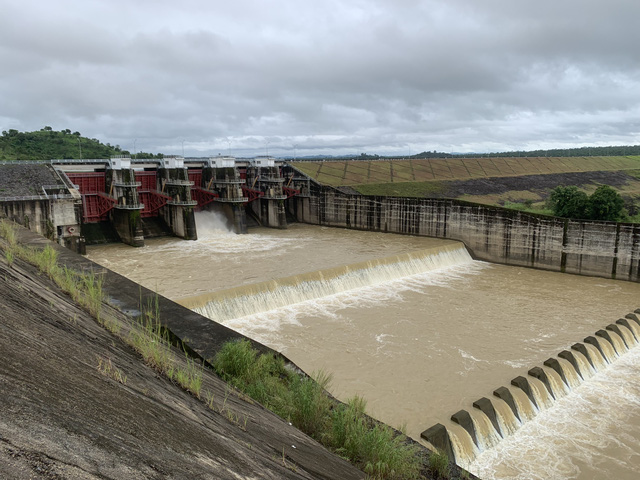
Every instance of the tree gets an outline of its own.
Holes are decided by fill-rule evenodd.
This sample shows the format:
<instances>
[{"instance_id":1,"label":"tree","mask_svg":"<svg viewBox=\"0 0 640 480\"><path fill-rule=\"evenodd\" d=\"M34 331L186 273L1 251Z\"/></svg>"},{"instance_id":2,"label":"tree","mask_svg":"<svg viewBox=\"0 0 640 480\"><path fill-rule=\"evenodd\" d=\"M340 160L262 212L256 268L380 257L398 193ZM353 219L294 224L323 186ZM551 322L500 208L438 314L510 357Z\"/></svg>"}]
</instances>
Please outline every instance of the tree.
<instances>
[{"instance_id":1,"label":"tree","mask_svg":"<svg viewBox=\"0 0 640 480\"><path fill-rule=\"evenodd\" d=\"M624 199L611 187L606 185L602 185L589 197L588 208L589 218L596 220L621 221L627 216L624 206Z\"/></svg>"},{"instance_id":2,"label":"tree","mask_svg":"<svg viewBox=\"0 0 640 480\"><path fill-rule=\"evenodd\" d=\"M580 190L575 186L558 186L553 190L549 199L549 204L555 216L569 218L584 219L588 218L588 211L589 199L586 193Z\"/></svg>"}]
</instances>

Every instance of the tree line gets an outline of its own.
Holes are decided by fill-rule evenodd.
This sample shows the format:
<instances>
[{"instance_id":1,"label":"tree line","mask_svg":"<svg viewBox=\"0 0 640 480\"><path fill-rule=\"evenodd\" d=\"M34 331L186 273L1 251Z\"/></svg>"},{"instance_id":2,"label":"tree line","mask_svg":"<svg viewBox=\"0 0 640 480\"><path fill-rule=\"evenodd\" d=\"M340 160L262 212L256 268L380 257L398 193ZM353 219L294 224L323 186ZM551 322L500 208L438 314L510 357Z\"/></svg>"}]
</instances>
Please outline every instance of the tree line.
<instances>
[{"instance_id":1,"label":"tree line","mask_svg":"<svg viewBox=\"0 0 640 480\"><path fill-rule=\"evenodd\" d=\"M552 192L549 198L548 203L555 216L577 219L613 221L626 221L629 217L629 212L625 209L624 200L616 190L609 186L605 185L601 185L591 195L587 195L584 191L579 190L577 186L558 186Z\"/></svg>"},{"instance_id":2,"label":"tree line","mask_svg":"<svg viewBox=\"0 0 640 480\"><path fill-rule=\"evenodd\" d=\"M121 149L120 145L103 144L98 139L83 137L79 131L72 132L69 128L59 131L55 131L49 126L45 126L40 131L23 132L13 129L3 131L0 137L0 160L40 160L63 159L100 159L120 155L129 155L129 151ZM163 154L156 154L141 152L136 154L136 158L162 158Z\"/></svg>"}]
</instances>

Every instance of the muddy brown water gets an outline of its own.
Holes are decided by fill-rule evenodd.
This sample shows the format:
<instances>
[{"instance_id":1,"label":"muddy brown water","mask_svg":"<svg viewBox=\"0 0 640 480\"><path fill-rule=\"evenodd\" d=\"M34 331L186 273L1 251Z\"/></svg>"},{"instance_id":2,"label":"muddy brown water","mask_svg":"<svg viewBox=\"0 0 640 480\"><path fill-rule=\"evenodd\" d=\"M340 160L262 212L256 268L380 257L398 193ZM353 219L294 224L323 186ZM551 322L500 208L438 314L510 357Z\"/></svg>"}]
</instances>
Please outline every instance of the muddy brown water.
<instances>
[{"instance_id":1,"label":"muddy brown water","mask_svg":"<svg viewBox=\"0 0 640 480\"><path fill-rule=\"evenodd\" d=\"M640 307L640 284L569 275L473 261L456 241L327 228L295 224L286 230L252 229L248 235L235 235L224 230L214 217L200 214L197 219L200 239L193 243L171 238L148 240L142 249L119 245L88 247L89 258L174 300L188 303L190 298L224 290L226 296L241 295L250 285L303 274L330 284L331 292L318 298L301 295L283 306L265 305L263 297L272 298L272 294L243 297L243 315L223 323L286 354L308 373L322 369L333 374L332 392L343 401L357 394L367 399L370 414L394 426L406 425L407 433L418 440L421 431L438 422L451 426L447 418L460 409L471 410L473 401L492 394L494 390L598 330ZM467 468L485 478L580 478L635 478L640 465L640 349L636 348L578 387L495 446L481 453ZM424 269L419 274L396 273L392 266L410 252L421 252L412 268ZM359 264L348 272L348 277L328 278L318 271ZM383 258L392 268L371 275L376 266L362 267L362 262ZM424 264L427 250L438 256L436 263Z\"/></svg>"}]
</instances>

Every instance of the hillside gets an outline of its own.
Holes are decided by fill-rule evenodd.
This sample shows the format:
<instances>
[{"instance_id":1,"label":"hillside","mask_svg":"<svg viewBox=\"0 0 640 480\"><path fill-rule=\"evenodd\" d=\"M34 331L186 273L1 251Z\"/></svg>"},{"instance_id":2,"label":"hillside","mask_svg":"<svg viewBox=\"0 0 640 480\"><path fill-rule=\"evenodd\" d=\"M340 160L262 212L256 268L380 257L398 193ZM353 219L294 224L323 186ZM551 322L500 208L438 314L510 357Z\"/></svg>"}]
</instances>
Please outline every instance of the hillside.
<instances>
[{"instance_id":1,"label":"hillside","mask_svg":"<svg viewBox=\"0 0 640 480\"><path fill-rule=\"evenodd\" d=\"M293 162L294 167L322 184L343 188L366 195L451 198L486 204L525 209L545 214L545 202L552 189L559 185L575 185L590 194L600 185L612 185L625 199L630 216L637 215L640 208L640 156L607 156L597 157L587 156L583 157L510 157L409 159L403 160L363 160L308 162Z\"/></svg>"},{"instance_id":2,"label":"hillside","mask_svg":"<svg viewBox=\"0 0 640 480\"><path fill-rule=\"evenodd\" d=\"M127 150L121 149L119 145L102 144L98 139L84 137L77 131L72 133L69 129L55 131L46 125L42 130L30 132L22 132L12 129L2 132L0 139L0 161L29 160L74 159L104 159L113 156L130 154ZM142 152L136 152L136 158L162 158L162 154L154 154Z\"/></svg>"},{"instance_id":3,"label":"hillside","mask_svg":"<svg viewBox=\"0 0 640 480\"><path fill-rule=\"evenodd\" d=\"M45 127L39 131L29 132L20 132L16 130L3 131L0 140L0 160L38 160L94 158L107 158L111 156L127 153L118 146L105 145L96 139L92 139L81 136L80 132L72 132L68 129L61 131L54 131L49 127Z\"/></svg>"}]
</instances>

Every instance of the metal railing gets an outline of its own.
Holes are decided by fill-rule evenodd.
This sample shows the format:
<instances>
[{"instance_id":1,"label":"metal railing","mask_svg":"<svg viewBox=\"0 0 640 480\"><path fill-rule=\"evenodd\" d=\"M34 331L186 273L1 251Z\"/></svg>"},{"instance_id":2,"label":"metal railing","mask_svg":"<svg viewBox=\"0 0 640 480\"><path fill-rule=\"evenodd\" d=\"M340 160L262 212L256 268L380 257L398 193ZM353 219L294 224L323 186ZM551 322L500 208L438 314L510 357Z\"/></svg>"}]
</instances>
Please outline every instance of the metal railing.
<instances>
[{"instance_id":1,"label":"metal railing","mask_svg":"<svg viewBox=\"0 0 640 480\"><path fill-rule=\"evenodd\" d=\"M71 199L75 199L74 195L66 194L46 194L41 195L19 196L4 197L0 197L0 202L26 201L39 200L52 200Z\"/></svg>"}]
</instances>

